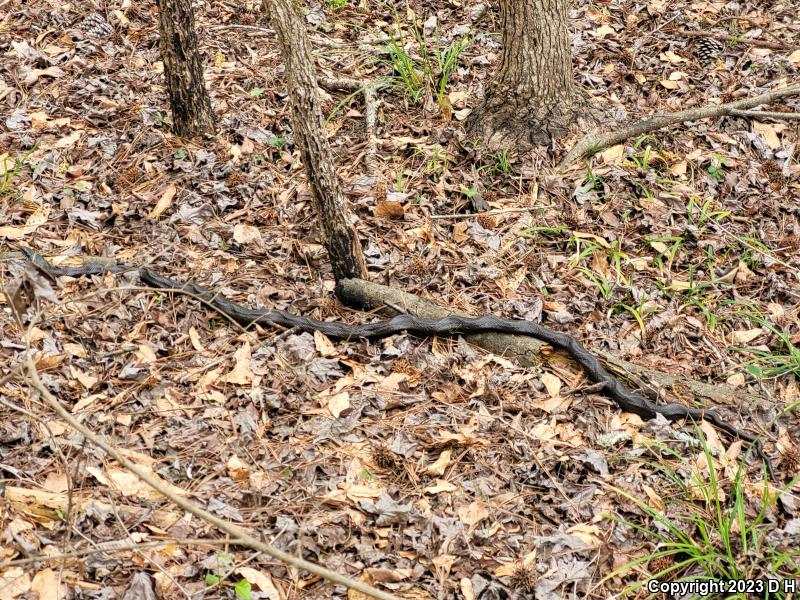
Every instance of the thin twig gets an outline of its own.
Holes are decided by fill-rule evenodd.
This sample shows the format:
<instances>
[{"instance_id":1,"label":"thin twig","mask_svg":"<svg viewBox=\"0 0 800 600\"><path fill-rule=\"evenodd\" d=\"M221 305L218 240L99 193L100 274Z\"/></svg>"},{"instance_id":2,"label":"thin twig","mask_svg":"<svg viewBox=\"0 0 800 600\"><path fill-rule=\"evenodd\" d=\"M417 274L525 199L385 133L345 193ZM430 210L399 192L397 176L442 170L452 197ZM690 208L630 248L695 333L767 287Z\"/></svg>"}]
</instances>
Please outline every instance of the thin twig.
<instances>
[{"instance_id":1,"label":"thin twig","mask_svg":"<svg viewBox=\"0 0 800 600\"><path fill-rule=\"evenodd\" d=\"M125 457L118 449L107 442L76 420L48 390L41 381L30 355L25 358L29 376L28 383L39 392L43 400L71 427L80 433L91 442L102 449L136 477L161 494L177 506L239 540L239 544L262 552L283 563L306 571L333 583L344 586L380 600L400 600L397 596L384 592L357 580L353 580L323 567L280 550L251 536L244 528L225 521L173 492L165 483L153 476Z\"/></svg>"},{"instance_id":2,"label":"thin twig","mask_svg":"<svg viewBox=\"0 0 800 600\"><path fill-rule=\"evenodd\" d=\"M596 153L601 150L618 144L630 138L638 136L679 123L715 117L730 115L732 110L747 110L757 106L800 95L800 85L794 85L782 89L774 90L760 95L715 106L706 106L688 110L658 115L612 131L589 133L576 143L561 162L558 168L563 169L574 161L582 157Z\"/></svg>"},{"instance_id":3,"label":"thin twig","mask_svg":"<svg viewBox=\"0 0 800 600\"><path fill-rule=\"evenodd\" d=\"M373 81L367 82L346 78L318 78L318 85L330 90L341 90L353 93L363 92L365 107L365 126L367 138L366 143L365 162L369 176L375 176L379 175L377 129L377 115L378 101L377 90L387 84L381 81Z\"/></svg>"},{"instance_id":4,"label":"thin twig","mask_svg":"<svg viewBox=\"0 0 800 600\"><path fill-rule=\"evenodd\" d=\"M456 220L465 219L482 216L490 216L515 213L527 212L531 212L553 207L553 205L542 205L544 206L528 207L519 207L503 209L474 213L446 215L442 214L433 214L428 218L435 220Z\"/></svg>"},{"instance_id":5,"label":"thin twig","mask_svg":"<svg viewBox=\"0 0 800 600\"><path fill-rule=\"evenodd\" d=\"M161 547L169 545L179 545L183 546L198 545L240 545L242 540L227 538L222 539L200 538L188 538L134 543L129 543L114 541L106 542L98 544L94 547L64 553L49 555L38 555L25 558L6 561L0 563L0 571L11 567L39 563L55 562L92 555L107 554Z\"/></svg>"},{"instance_id":6,"label":"thin twig","mask_svg":"<svg viewBox=\"0 0 800 600\"><path fill-rule=\"evenodd\" d=\"M719 32L703 31L695 30L679 29L674 31L675 34L686 37L701 37L710 38L718 40L739 43L743 43L751 46L779 50L787 50L788 46L778 42L771 42L755 38L740 36L736 36L729 34Z\"/></svg>"},{"instance_id":7,"label":"thin twig","mask_svg":"<svg viewBox=\"0 0 800 600\"><path fill-rule=\"evenodd\" d=\"M744 110L730 109L729 115L734 116L751 118L756 119L790 120L800 120L800 113L782 112L775 112L751 110Z\"/></svg>"},{"instance_id":8,"label":"thin twig","mask_svg":"<svg viewBox=\"0 0 800 600\"><path fill-rule=\"evenodd\" d=\"M359 46L382 45L392 41L392 37L387 37L349 42L336 42L324 38L308 36L312 43L318 46L334 49L344 49ZM275 36L275 30L268 27L238 24L223 24L208 27L209 31L230 30L238 30L247 31L256 34Z\"/></svg>"}]
</instances>

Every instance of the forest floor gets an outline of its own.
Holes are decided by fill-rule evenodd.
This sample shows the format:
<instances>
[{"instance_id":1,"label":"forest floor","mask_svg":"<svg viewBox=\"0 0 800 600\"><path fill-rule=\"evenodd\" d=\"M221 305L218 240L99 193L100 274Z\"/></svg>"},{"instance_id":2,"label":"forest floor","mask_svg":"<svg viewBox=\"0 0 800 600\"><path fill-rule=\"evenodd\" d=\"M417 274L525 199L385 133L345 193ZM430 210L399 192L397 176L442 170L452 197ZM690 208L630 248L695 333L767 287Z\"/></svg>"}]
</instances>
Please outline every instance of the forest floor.
<instances>
[{"instance_id":1,"label":"forest floor","mask_svg":"<svg viewBox=\"0 0 800 600\"><path fill-rule=\"evenodd\" d=\"M540 321L578 337L584 344L646 367L729 387L725 419L763 438L780 481L770 483L746 447L702 424L644 422L593 392L578 367L552 363L526 369L457 340L397 336L377 342L338 342L299 332L243 331L191 298L144 289L134 273L59 279L56 304L45 299L20 328L5 297L0 297L0 378L32 348L44 384L80 421L199 504L278 547L406 598L537 598L647 596L647 579L800 577L800 485L791 481L800 473L800 157L798 121L727 117L700 121L632 140L556 175L548 172L575 140L563 140L538 153L487 152L463 135L462 120L479 101L500 55L499 19L493 6L456 0L397 4L334 0L312 6L306 17L321 75L388 83L378 92L377 169L368 170L363 96L323 93L328 132L373 279L463 311ZM219 135L209 143L183 141L171 135L152 3L103 3L5 0L0 18L0 166L0 286L11 286L24 266L15 251L27 246L64 266L83 256L105 256L218 290L229 300L355 323L375 318L338 303L292 133L280 51L258 7L206 1L195 3L208 87L219 119ZM137 572L150 573L159 598L344 598L346 590L223 540L215 529L165 503L47 409L22 375L0 385L0 598L118 598ZM623 121L753 95L799 79L800 21L791 1L605 1L576 3L569 16L577 79L587 94ZM420 84L394 79L390 33L414 66ZM703 402L676 385L656 390L666 401ZM716 49L684 31L701 29L729 36ZM13 560L84 551L62 562ZM490 214L469 214L476 196L488 202ZM797 98L765 110L800 111Z\"/></svg>"}]
</instances>

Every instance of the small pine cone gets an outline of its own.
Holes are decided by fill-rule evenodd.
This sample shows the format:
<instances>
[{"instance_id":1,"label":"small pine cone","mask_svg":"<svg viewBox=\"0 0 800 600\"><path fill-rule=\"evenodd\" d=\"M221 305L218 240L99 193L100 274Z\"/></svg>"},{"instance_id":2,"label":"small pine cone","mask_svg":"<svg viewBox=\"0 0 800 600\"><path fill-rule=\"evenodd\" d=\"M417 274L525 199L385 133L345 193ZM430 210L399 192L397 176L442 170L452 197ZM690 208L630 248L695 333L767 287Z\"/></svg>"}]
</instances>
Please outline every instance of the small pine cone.
<instances>
[{"instance_id":1,"label":"small pine cone","mask_svg":"<svg viewBox=\"0 0 800 600\"><path fill-rule=\"evenodd\" d=\"M794 446L784 448L784 453L781 460L781 464L785 467L786 472L791 473L796 472L799 467L800 469L800 449Z\"/></svg>"},{"instance_id":2,"label":"small pine cone","mask_svg":"<svg viewBox=\"0 0 800 600\"><path fill-rule=\"evenodd\" d=\"M517 565L511 577L511 581L514 587L522 590L528 593L533 593L535 589L538 578L535 568L531 565L527 565L520 563L522 564Z\"/></svg>"},{"instance_id":3,"label":"small pine cone","mask_svg":"<svg viewBox=\"0 0 800 600\"><path fill-rule=\"evenodd\" d=\"M493 230L496 226L496 221L495 216L481 213L477 217L478 224L486 230Z\"/></svg>"},{"instance_id":4,"label":"small pine cone","mask_svg":"<svg viewBox=\"0 0 800 600\"><path fill-rule=\"evenodd\" d=\"M329 297L325 297L320 299L318 305L322 316L326 317L338 314L341 307L341 303L335 298Z\"/></svg>"},{"instance_id":5,"label":"small pine cone","mask_svg":"<svg viewBox=\"0 0 800 600\"><path fill-rule=\"evenodd\" d=\"M103 16L97 13L93 13L85 17L81 23L80 28L88 37L95 38L104 38L114 34L114 29Z\"/></svg>"},{"instance_id":6,"label":"small pine cone","mask_svg":"<svg viewBox=\"0 0 800 600\"><path fill-rule=\"evenodd\" d=\"M538 272L543 264L542 254L537 251L530 251L523 257L522 262L529 272Z\"/></svg>"},{"instance_id":7,"label":"small pine cone","mask_svg":"<svg viewBox=\"0 0 800 600\"><path fill-rule=\"evenodd\" d=\"M674 558L670 555L653 557L648 563L648 570L651 575L655 575L660 573L671 567L675 564ZM659 576L665 580L669 580L673 577L671 572Z\"/></svg>"},{"instance_id":8,"label":"small pine cone","mask_svg":"<svg viewBox=\"0 0 800 600\"><path fill-rule=\"evenodd\" d=\"M245 182L246 178L241 171L235 170L226 178L226 185L231 189Z\"/></svg>"},{"instance_id":9,"label":"small pine cone","mask_svg":"<svg viewBox=\"0 0 800 600\"><path fill-rule=\"evenodd\" d=\"M723 52L724 48L724 44L716 39L707 37L702 37L695 43L695 53L699 62L706 64L715 62Z\"/></svg>"},{"instance_id":10,"label":"small pine cone","mask_svg":"<svg viewBox=\"0 0 800 600\"><path fill-rule=\"evenodd\" d=\"M141 170L136 166L131 166L116 175L114 181L114 186L119 191L127 191L137 183L141 176Z\"/></svg>"},{"instance_id":11,"label":"small pine cone","mask_svg":"<svg viewBox=\"0 0 800 600\"><path fill-rule=\"evenodd\" d=\"M393 362L392 367L392 371L398 373L406 374L410 377L417 377L419 374L419 372L409 360L405 358L398 358Z\"/></svg>"},{"instance_id":12,"label":"small pine cone","mask_svg":"<svg viewBox=\"0 0 800 600\"><path fill-rule=\"evenodd\" d=\"M372 452L374 462L379 468L389 470L396 468L398 464L397 456L387 447L381 445L373 447Z\"/></svg>"},{"instance_id":13,"label":"small pine cone","mask_svg":"<svg viewBox=\"0 0 800 600\"><path fill-rule=\"evenodd\" d=\"M780 246L791 252L795 252L800 249L800 238L796 235L786 235L779 242Z\"/></svg>"},{"instance_id":14,"label":"small pine cone","mask_svg":"<svg viewBox=\"0 0 800 600\"><path fill-rule=\"evenodd\" d=\"M762 171L768 179L770 183L770 188L776 191L781 189L785 182L782 168L777 161L765 161L762 166Z\"/></svg>"},{"instance_id":15,"label":"small pine cone","mask_svg":"<svg viewBox=\"0 0 800 600\"><path fill-rule=\"evenodd\" d=\"M410 262L408 266L408 271L411 275L420 276L425 276L428 272L428 266L426 262L421 258L417 257Z\"/></svg>"}]
</instances>

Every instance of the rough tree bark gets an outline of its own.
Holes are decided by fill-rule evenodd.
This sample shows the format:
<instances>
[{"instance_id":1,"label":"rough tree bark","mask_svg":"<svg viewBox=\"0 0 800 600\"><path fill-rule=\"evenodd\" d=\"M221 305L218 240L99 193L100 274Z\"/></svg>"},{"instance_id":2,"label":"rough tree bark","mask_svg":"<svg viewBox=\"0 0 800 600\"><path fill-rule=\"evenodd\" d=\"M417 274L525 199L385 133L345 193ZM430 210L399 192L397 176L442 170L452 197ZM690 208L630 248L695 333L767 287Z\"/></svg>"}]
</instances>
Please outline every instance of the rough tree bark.
<instances>
[{"instance_id":1,"label":"rough tree bark","mask_svg":"<svg viewBox=\"0 0 800 600\"><path fill-rule=\"evenodd\" d=\"M180 137L190 137L201 134L212 134L215 130L216 121L204 80L203 72L198 50L191 0L157 0L159 14L160 48L164 69L173 120L173 132Z\"/></svg>"},{"instance_id":2,"label":"rough tree bark","mask_svg":"<svg viewBox=\"0 0 800 600\"><path fill-rule=\"evenodd\" d=\"M357 235L349 217L350 213L335 171L332 155L322 124L322 116L317 87L317 80L309 42L302 18L292 0L263 0L273 27L277 34L284 62L292 111L293 132L301 153L312 194L312 199L320 223L321 239L329 255L334 276L337 281L346 278L366 278L367 270Z\"/></svg>"},{"instance_id":3,"label":"rough tree bark","mask_svg":"<svg viewBox=\"0 0 800 600\"><path fill-rule=\"evenodd\" d=\"M560 138L569 132L583 103L574 83L570 44L567 29L567 0L500 0L503 45L501 62L493 80L488 87L483 103L473 111L466 124L471 137L482 140L490 148L526 147L550 143L551 138Z\"/></svg>"}]
</instances>

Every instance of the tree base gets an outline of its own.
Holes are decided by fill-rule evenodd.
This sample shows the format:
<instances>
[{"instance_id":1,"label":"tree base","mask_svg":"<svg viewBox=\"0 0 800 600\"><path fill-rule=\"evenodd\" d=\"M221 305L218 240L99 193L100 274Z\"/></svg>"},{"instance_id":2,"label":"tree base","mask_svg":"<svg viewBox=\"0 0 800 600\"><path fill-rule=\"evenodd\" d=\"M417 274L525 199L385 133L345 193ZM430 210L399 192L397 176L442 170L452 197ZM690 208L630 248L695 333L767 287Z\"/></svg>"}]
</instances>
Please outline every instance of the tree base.
<instances>
[{"instance_id":1,"label":"tree base","mask_svg":"<svg viewBox=\"0 0 800 600\"><path fill-rule=\"evenodd\" d=\"M494 94L488 98L471 113L466 122L466 129L469 138L480 142L483 147L491 151L514 149L518 151L525 151L535 147L550 146L554 140L562 140L577 131L584 133L594 129L604 121L602 111L591 105L581 94L573 94L565 98L543 102L539 99L530 98L520 102L513 102L511 93L506 94Z\"/></svg>"}]
</instances>

